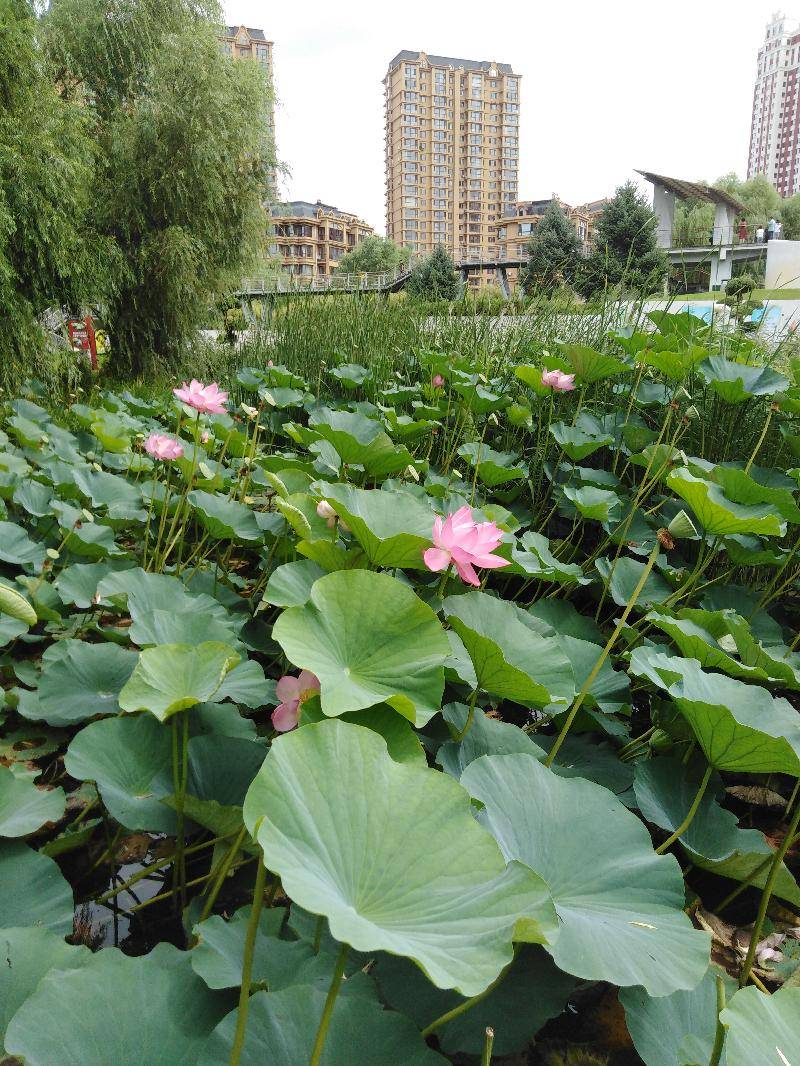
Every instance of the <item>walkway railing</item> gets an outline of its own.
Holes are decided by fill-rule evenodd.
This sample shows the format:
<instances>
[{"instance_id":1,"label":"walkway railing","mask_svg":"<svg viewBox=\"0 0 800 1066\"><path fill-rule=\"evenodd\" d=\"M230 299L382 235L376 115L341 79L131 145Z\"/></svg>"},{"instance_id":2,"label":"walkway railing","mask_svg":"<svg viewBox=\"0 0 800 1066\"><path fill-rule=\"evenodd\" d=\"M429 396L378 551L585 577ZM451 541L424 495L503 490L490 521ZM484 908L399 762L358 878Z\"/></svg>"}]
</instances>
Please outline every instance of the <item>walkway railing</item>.
<instances>
[{"instance_id":1,"label":"walkway railing","mask_svg":"<svg viewBox=\"0 0 800 1066\"><path fill-rule=\"evenodd\" d=\"M287 273L276 274L268 277L247 277L242 279L241 292L250 295L303 292L348 291L381 291L391 288L410 272L407 267L401 267L392 272L338 273L310 276Z\"/></svg>"}]
</instances>

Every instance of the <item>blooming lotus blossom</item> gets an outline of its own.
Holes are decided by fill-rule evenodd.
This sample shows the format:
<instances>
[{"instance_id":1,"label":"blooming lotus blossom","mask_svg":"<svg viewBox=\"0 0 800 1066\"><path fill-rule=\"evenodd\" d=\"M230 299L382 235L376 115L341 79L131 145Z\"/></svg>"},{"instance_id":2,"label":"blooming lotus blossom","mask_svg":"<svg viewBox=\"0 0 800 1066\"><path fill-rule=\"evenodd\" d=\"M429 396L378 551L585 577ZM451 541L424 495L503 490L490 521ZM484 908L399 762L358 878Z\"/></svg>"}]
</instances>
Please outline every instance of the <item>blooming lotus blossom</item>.
<instances>
[{"instance_id":1,"label":"blooming lotus blossom","mask_svg":"<svg viewBox=\"0 0 800 1066\"><path fill-rule=\"evenodd\" d=\"M295 728L298 724L301 704L318 693L320 689L320 683L317 677L311 672L304 670L296 677L287 674L280 678L276 685L276 694L281 701L272 713L271 720L274 728L279 732L287 732Z\"/></svg>"},{"instance_id":2,"label":"blooming lotus blossom","mask_svg":"<svg viewBox=\"0 0 800 1066\"><path fill-rule=\"evenodd\" d=\"M182 387L173 389L173 393L178 399L202 413L213 414L220 414L225 412L225 403L228 398L228 393L220 390L216 382L206 385L193 378L190 384L183 382Z\"/></svg>"},{"instance_id":3,"label":"blooming lotus blossom","mask_svg":"<svg viewBox=\"0 0 800 1066\"><path fill-rule=\"evenodd\" d=\"M330 504L326 501L322 500L317 505L316 512L319 517L325 520L328 527L332 529L335 526L337 517L336 513Z\"/></svg>"},{"instance_id":4,"label":"blooming lotus blossom","mask_svg":"<svg viewBox=\"0 0 800 1066\"><path fill-rule=\"evenodd\" d=\"M269 359L267 362L267 366L268 368L272 368L274 365L274 363L272 359Z\"/></svg>"},{"instance_id":5,"label":"blooming lotus blossom","mask_svg":"<svg viewBox=\"0 0 800 1066\"><path fill-rule=\"evenodd\" d=\"M438 388L443 387L445 379L441 374L435 374L432 379L432 383L433 387Z\"/></svg>"},{"instance_id":6,"label":"blooming lotus blossom","mask_svg":"<svg viewBox=\"0 0 800 1066\"><path fill-rule=\"evenodd\" d=\"M166 435L153 433L144 441L144 447L148 454L160 460L169 461L175 460L181 458L184 454L184 449L178 441Z\"/></svg>"},{"instance_id":7,"label":"blooming lotus blossom","mask_svg":"<svg viewBox=\"0 0 800 1066\"><path fill-rule=\"evenodd\" d=\"M441 572L453 564L458 574L465 583L478 587L480 583L474 567L493 569L509 565L509 561L492 554L501 542L503 533L493 522L476 523L473 519L470 507L466 505L444 519L439 516L434 520L433 539L435 547L427 549L423 556L425 564L430 571Z\"/></svg>"},{"instance_id":8,"label":"blooming lotus blossom","mask_svg":"<svg viewBox=\"0 0 800 1066\"><path fill-rule=\"evenodd\" d=\"M201 430L200 439L201 444L207 444L211 438L211 433L207 430Z\"/></svg>"},{"instance_id":9,"label":"blooming lotus blossom","mask_svg":"<svg viewBox=\"0 0 800 1066\"><path fill-rule=\"evenodd\" d=\"M551 388L555 391L570 391L574 390L575 386L574 382L575 374L566 374L557 369L551 370L543 370L541 379L543 385Z\"/></svg>"}]
</instances>

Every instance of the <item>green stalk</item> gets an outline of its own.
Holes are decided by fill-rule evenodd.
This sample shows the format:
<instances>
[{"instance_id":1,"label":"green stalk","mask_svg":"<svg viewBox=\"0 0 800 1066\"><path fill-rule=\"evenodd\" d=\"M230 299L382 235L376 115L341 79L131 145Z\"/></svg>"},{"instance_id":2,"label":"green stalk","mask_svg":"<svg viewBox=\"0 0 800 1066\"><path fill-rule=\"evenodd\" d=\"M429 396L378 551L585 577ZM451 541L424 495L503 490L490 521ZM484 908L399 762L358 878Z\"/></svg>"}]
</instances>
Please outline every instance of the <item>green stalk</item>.
<instances>
[{"instance_id":1,"label":"green stalk","mask_svg":"<svg viewBox=\"0 0 800 1066\"><path fill-rule=\"evenodd\" d=\"M242 1052L245 1036L251 987L252 967L255 949L255 945L263 902L266 874L263 852L259 847L258 864L251 913L246 938L242 969L242 975L236 1027L230 1059L230 1066L238 1066Z\"/></svg>"},{"instance_id":2,"label":"green stalk","mask_svg":"<svg viewBox=\"0 0 800 1066\"><path fill-rule=\"evenodd\" d=\"M774 406L770 405L766 419L761 433L758 439L751 455L744 469L744 473L748 474L751 467L766 437L774 411Z\"/></svg>"},{"instance_id":3,"label":"green stalk","mask_svg":"<svg viewBox=\"0 0 800 1066\"><path fill-rule=\"evenodd\" d=\"M504 967L493 981L479 994L463 1001L455 1007L441 1015L422 1030L421 1035L425 1040L444 1025L462 1015L487 998L504 979L514 962L514 957L510 962Z\"/></svg>"},{"instance_id":4,"label":"green stalk","mask_svg":"<svg viewBox=\"0 0 800 1066\"><path fill-rule=\"evenodd\" d=\"M481 1066L491 1066L494 1038L494 1029L488 1026L485 1031L485 1041L481 1061Z\"/></svg>"},{"instance_id":5,"label":"green stalk","mask_svg":"<svg viewBox=\"0 0 800 1066\"><path fill-rule=\"evenodd\" d=\"M686 816L683 821L679 826L660 846L655 849L656 853L660 855L667 851L670 846L689 828L695 816L708 785L713 769L710 763L707 767L697 792Z\"/></svg>"},{"instance_id":6,"label":"green stalk","mask_svg":"<svg viewBox=\"0 0 800 1066\"><path fill-rule=\"evenodd\" d=\"M722 900L715 908L715 912L721 912L728 906L747 888L753 883L756 879L769 865L773 857L769 855L743 879L732 892ZM800 841L800 834L796 834L791 840L789 846L791 847Z\"/></svg>"},{"instance_id":7,"label":"green stalk","mask_svg":"<svg viewBox=\"0 0 800 1066\"><path fill-rule=\"evenodd\" d=\"M725 1038L725 1027L721 1021L719 1016L726 1006L726 1000L724 980L721 974L716 974L716 1004L717 1020L715 1038L709 1063L709 1066L719 1066L723 1050Z\"/></svg>"},{"instance_id":8,"label":"green stalk","mask_svg":"<svg viewBox=\"0 0 800 1066\"><path fill-rule=\"evenodd\" d=\"M800 804L798 804L782 843L773 856L767 878L762 893L756 919L754 924L746 958L740 976L739 983L740 987L744 987L749 979L768 906L781 865L800 824Z\"/></svg>"},{"instance_id":9,"label":"green stalk","mask_svg":"<svg viewBox=\"0 0 800 1066\"><path fill-rule=\"evenodd\" d=\"M243 842L247 832L246 827L242 826L234 841L216 868L216 876L210 892L204 903L198 922L202 922L209 916L230 869L232 863Z\"/></svg>"},{"instance_id":10,"label":"green stalk","mask_svg":"<svg viewBox=\"0 0 800 1066\"><path fill-rule=\"evenodd\" d=\"M478 690L477 686L473 691L470 698L467 717L464 726L461 730L455 730L453 726L448 722L448 726L451 734L452 739L456 742L460 742L468 733L473 723L475 706Z\"/></svg>"},{"instance_id":11,"label":"green stalk","mask_svg":"<svg viewBox=\"0 0 800 1066\"><path fill-rule=\"evenodd\" d=\"M172 741L173 785L175 792L175 805L177 825L174 861L173 894L177 897L179 891L181 907L186 907L186 874L185 863L184 810L188 764L188 734L189 730L188 711L181 711L172 717Z\"/></svg>"},{"instance_id":12,"label":"green stalk","mask_svg":"<svg viewBox=\"0 0 800 1066\"><path fill-rule=\"evenodd\" d=\"M578 694L560 732L545 761L546 766L551 766L581 707L591 686L598 675L634 607L660 552L660 544L657 539L644 569L624 609L619 621Z\"/></svg>"},{"instance_id":13,"label":"green stalk","mask_svg":"<svg viewBox=\"0 0 800 1066\"><path fill-rule=\"evenodd\" d=\"M347 944L343 944L339 954L327 996L310 1060L310 1066L319 1066L336 998L343 978L346 959L349 948ZM236 1066L232 1058L229 1066Z\"/></svg>"}]
</instances>

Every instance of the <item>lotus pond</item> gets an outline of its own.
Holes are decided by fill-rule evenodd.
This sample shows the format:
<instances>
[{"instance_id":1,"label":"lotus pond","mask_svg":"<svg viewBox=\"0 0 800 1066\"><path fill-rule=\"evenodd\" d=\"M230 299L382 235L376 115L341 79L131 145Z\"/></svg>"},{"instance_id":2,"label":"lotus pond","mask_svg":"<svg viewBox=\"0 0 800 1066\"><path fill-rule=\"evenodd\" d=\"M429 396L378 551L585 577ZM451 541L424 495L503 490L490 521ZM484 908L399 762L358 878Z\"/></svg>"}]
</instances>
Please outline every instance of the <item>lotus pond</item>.
<instances>
[{"instance_id":1,"label":"lotus pond","mask_svg":"<svg viewBox=\"0 0 800 1066\"><path fill-rule=\"evenodd\" d=\"M30 1066L215 1066L228 1063L344 1066L525 1063L601 1066L791 1066L800 1062L800 634L800 367L765 367L754 341L663 311L645 329L609 334L598 347L535 344L525 359L454 357L444 350L408 352L387 376L364 362L321 367L315 381L265 360L212 387L193 382L155 399L102 391L55 413L33 391L2 404L0 427L0 1028L6 1056Z\"/></svg>"}]
</instances>

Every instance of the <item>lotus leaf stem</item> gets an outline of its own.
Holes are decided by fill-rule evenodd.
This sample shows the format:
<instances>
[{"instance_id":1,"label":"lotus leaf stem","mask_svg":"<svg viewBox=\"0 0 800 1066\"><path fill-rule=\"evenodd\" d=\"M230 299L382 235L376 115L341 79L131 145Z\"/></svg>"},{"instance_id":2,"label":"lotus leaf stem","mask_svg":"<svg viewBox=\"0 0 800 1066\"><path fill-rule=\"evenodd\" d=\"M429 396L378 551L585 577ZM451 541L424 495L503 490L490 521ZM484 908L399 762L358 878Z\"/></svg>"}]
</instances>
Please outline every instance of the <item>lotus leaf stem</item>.
<instances>
[{"instance_id":1,"label":"lotus leaf stem","mask_svg":"<svg viewBox=\"0 0 800 1066\"><path fill-rule=\"evenodd\" d=\"M767 417L764 424L762 431L758 439L751 455L744 468L744 473L748 474L759 451L765 440L771 421L774 412L772 404L768 409Z\"/></svg>"},{"instance_id":2,"label":"lotus leaf stem","mask_svg":"<svg viewBox=\"0 0 800 1066\"><path fill-rule=\"evenodd\" d=\"M690 826L695 816L708 785L713 769L709 763L703 776L701 783L684 820L678 827L660 846L655 849L658 855L664 854L672 844L674 844Z\"/></svg>"},{"instance_id":3,"label":"lotus leaf stem","mask_svg":"<svg viewBox=\"0 0 800 1066\"><path fill-rule=\"evenodd\" d=\"M661 546L657 539L647 562L614 630L581 688L553 745L545 761L546 766L551 766L571 727L593 683L599 674L641 593L658 556Z\"/></svg>"},{"instance_id":4,"label":"lotus leaf stem","mask_svg":"<svg viewBox=\"0 0 800 1066\"><path fill-rule=\"evenodd\" d=\"M491 1066L492 1055L494 1040L494 1029L488 1026L485 1031L485 1041L481 1061L481 1066Z\"/></svg>"},{"instance_id":5,"label":"lotus leaf stem","mask_svg":"<svg viewBox=\"0 0 800 1066\"><path fill-rule=\"evenodd\" d=\"M768 906L773 892L774 886L784 858L798 830L800 823L800 804L798 804L782 843L772 857L766 881L763 889L755 922L753 928L750 942L739 980L740 987L744 987L749 979Z\"/></svg>"},{"instance_id":6,"label":"lotus leaf stem","mask_svg":"<svg viewBox=\"0 0 800 1066\"><path fill-rule=\"evenodd\" d=\"M235 839L219 863L212 872L216 874L210 893L204 903L199 919L200 923L209 916L231 867L233 861L244 840L247 830L243 825Z\"/></svg>"},{"instance_id":7,"label":"lotus leaf stem","mask_svg":"<svg viewBox=\"0 0 800 1066\"><path fill-rule=\"evenodd\" d=\"M709 1063L709 1066L719 1066L724 1046L726 1028L721 1021L719 1016L726 1006L726 998L724 981L721 974L716 974L716 1008L717 1018L715 1038Z\"/></svg>"},{"instance_id":8,"label":"lotus leaf stem","mask_svg":"<svg viewBox=\"0 0 800 1066\"><path fill-rule=\"evenodd\" d=\"M343 979L345 964L349 948L348 944L343 944L338 957L324 1006L310 1061L310 1066L319 1066L336 998ZM232 1057L230 1066L236 1066Z\"/></svg>"},{"instance_id":9,"label":"lotus leaf stem","mask_svg":"<svg viewBox=\"0 0 800 1066\"><path fill-rule=\"evenodd\" d=\"M253 900L246 938L242 968L242 976L235 1034L230 1059L230 1066L238 1066L244 1044L251 989L252 966L258 929L263 902L266 879L263 851L259 848L258 865L254 889Z\"/></svg>"},{"instance_id":10,"label":"lotus leaf stem","mask_svg":"<svg viewBox=\"0 0 800 1066\"><path fill-rule=\"evenodd\" d=\"M421 1034L423 1038L427 1038L446 1024L470 1010L489 996L502 982L515 961L516 949L515 954L511 961L503 967L495 979L480 993L463 1001L437 1018L422 1030Z\"/></svg>"},{"instance_id":11,"label":"lotus leaf stem","mask_svg":"<svg viewBox=\"0 0 800 1066\"><path fill-rule=\"evenodd\" d=\"M186 906L186 897L185 841L184 837L185 827L184 809L188 767L188 735L189 729L188 712L184 710L172 716L172 741L173 781L177 827L174 860L173 892L176 896L180 894L181 908Z\"/></svg>"}]
</instances>

